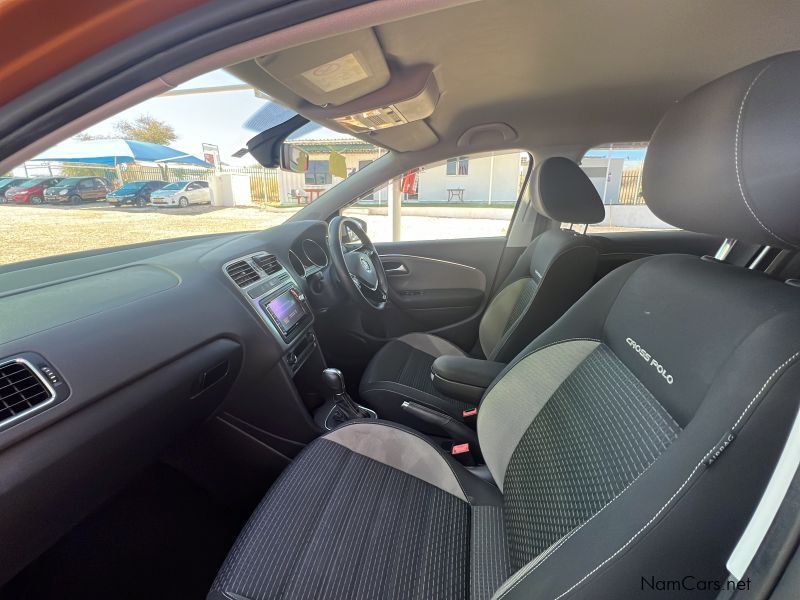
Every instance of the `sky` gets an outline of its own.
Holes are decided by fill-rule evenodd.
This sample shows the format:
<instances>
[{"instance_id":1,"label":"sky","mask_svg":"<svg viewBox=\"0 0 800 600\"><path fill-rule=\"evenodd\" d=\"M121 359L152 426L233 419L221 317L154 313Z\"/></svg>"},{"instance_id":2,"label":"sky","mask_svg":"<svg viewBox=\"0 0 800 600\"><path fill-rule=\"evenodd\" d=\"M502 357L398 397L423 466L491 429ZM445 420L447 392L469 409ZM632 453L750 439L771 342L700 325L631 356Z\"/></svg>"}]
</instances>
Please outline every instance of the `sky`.
<instances>
[{"instance_id":1,"label":"sky","mask_svg":"<svg viewBox=\"0 0 800 600\"><path fill-rule=\"evenodd\" d=\"M171 146L202 158L202 143L210 143L219 145L222 161L234 165L255 164L254 160L248 155L241 159L232 158L232 154L244 146L246 141L258 133L244 128L242 124L267 101L255 96L254 90L217 92L196 95L155 97L87 129L88 133L99 135L112 135L114 122L122 119L131 120L142 114L148 114L171 125L179 137ZM239 79L226 72L219 70L201 76L180 85L177 89L187 89L238 84L242 83Z\"/></svg>"}]
</instances>

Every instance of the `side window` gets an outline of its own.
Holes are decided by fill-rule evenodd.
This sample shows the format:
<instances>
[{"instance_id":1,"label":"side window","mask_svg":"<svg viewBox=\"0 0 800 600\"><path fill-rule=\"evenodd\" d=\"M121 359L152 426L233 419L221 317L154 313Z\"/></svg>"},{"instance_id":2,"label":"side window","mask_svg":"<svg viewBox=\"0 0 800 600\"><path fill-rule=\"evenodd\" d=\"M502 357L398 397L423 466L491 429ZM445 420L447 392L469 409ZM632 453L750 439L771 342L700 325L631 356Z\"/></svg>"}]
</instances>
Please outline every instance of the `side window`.
<instances>
[{"instance_id":1,"label":"side window","mask_svg":"<svg viewBox=\"0 0 800 600\"><path fill-rule=\"evenodd\" d=\"M588 232L603 233L601 232L667 229L673 228L655 216L646 205L642 187L642 172L647 149L647 143L631 143L629 144L614 144L593 148L584 155L580 166L593 182L604 203L606 215L603 222L589 226Z\"/></svg>"},{"instance_id":2,"label":"side window","mask_svg":"<svg viewBox=\"0 0 800 600\"><path fill-rule=\"evenodd\" d=\"M370 238L377 242L449 239L505 236L530 164L529 154L515 151L487 153L456 157L413 170L362 196L341 213L366 221ZM399 202L399 236L390 216L390 205L394 199L395 207Z\"/></svg>"},{"instance_id":3,"label":"side window","mask_svg":"<svg viewBox=\"0 0 800 600\"><path fill-rule=\"evenodd\" d=\"M82 189L92 189L94 188L94 184L93 180L89 179L85 179L80 182L79 187Z\"/></svg>"},{"instance_id":4,"label":"side window","mask_svg":"<svg viewBox=\"0 0 800 600\"><path fill-rule=\"evenodd\" d=\"M199 188L199 185L196 183L190 183L186 188L187 191L190 191L195 190Z\"/></svg>"}]
</instances>

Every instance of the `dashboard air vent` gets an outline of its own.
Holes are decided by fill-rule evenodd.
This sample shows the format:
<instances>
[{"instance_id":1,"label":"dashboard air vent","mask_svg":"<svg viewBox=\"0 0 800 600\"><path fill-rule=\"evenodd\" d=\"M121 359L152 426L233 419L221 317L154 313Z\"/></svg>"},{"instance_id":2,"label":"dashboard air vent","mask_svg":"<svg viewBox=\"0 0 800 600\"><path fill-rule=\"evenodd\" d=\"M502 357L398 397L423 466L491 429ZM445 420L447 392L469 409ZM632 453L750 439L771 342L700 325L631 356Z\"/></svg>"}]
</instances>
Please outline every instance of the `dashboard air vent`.
<instances>
[{"instance_id":1,"label":"dashboard air vent","mask_svg":"<svg viewBox=\"0 0 800 600\"><path fill-rule=\"evenodd\" d=\"M261 255L253 257L253 262L268 275L273 274L281 270L281 266L276 257L270 254L265 255Z\"/></svg>"},{"instance_id":2,"label":"dashboard air vent","mask_svg":"<svg viewBox=\"0 0 800 600\"><path fill-rule=\"evenodd\" d=\"M54 397L51 391L28 364L16 360L0 364L0 424L29 410L52 401Z\"/></svg>"},{"instance_id":3,"label":"dashboard air vent","mask_svg":"<svg viewBox=\"0 0 800 600\"><path fill-rule=\"evenodd\" d=\"M240 287L245 287L250 284L259 280L261 278L251 264L243 260L239 260L229 265L226 270L231 279Z\"/></svg>"}]
</instances>

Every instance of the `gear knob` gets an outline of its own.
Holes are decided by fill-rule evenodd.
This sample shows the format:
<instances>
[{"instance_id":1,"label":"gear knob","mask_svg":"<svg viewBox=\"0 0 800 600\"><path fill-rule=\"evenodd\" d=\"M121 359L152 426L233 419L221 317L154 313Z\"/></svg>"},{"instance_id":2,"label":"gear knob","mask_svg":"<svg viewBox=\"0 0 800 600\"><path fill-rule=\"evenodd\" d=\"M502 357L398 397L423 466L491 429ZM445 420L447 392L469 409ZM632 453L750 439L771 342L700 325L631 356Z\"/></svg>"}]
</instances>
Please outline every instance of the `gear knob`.
<instances>
[{"instance_id":1,"label":"gear knob","mask_svg":"<svg viewBox=\"0 0 800 600\"><path fill-rule=\"evenodd\" d=\"M325 385L336 395L340 395L345 393L345 383L343 374L339 369L333 368L325 368L322 374Z\"/></svg>"}]
</instances>

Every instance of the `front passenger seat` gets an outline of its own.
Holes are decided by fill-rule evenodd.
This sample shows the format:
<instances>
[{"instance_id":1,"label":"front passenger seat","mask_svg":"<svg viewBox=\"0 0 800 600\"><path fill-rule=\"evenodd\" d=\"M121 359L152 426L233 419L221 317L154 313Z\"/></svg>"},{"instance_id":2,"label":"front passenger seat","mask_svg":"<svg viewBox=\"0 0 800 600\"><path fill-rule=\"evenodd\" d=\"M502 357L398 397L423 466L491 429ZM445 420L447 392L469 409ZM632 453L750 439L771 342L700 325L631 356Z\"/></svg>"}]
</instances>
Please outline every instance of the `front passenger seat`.
<instances>
[{"instance_id":1,"label":"front passenger seat","mask_svg":"<svg viewBox=\"0 0 800 600\"><path fill-rule=\"evenodd\" d=\"M553 323L588 290L594 280L599 252L592 238L572 230L556 228L545 232L535 238L521 256L486 309L479 326L479 357L506 364L528 343ZM469 354L441 337L425 333L411 333L389 342L372 358L360 382L360 400L383 418L418 427L424 427L400 407L407 399L443 412L457 419L472 405L438 394L429 376L434 359L444 355L465 356ZM564 157L551 157L535 167L526 193L534 195L530 199L536 211L557 222L576 224L590 224L602 221L605 215L603 203L590 179L576 163Z\"/></svg>"}]
</instances>

